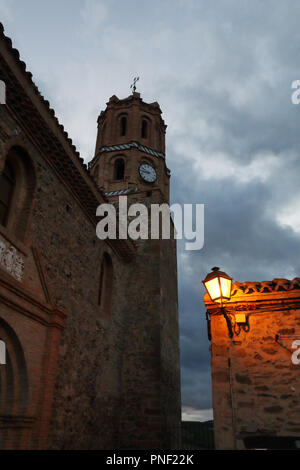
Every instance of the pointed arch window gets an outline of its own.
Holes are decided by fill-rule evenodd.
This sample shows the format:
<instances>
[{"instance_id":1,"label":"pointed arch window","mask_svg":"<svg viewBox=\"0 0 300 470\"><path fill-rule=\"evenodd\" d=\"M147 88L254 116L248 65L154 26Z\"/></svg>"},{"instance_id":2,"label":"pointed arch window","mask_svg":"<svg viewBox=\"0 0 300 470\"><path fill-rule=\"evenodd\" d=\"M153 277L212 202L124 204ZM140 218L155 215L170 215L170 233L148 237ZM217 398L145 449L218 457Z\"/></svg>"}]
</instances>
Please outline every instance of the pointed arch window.
<instances>
[{"instance_id":1,"label":"pointed arch window","mask_svg":"<svg viewBox=\"0 0 300 470\"><path fill-rule=\"evenodd\" d=\"M146 119L143 119L142 122L141 133L141 137L146 139L148 136L148 123Z\"/></svg>"},{"instance_id":2,"label":"pointed arch window","mask_svg":"<svg viewBox=\"0 0 300 470\"><path fill-rule=\"evenodd\" d=\"M11 206L12 199L15 188L16 183L14 170L10 163L7 161L5 165L4 169L0 177L0 221L1 225L6 226Z\"/></svg>"},{"instance_id":3,"label":"pointed arch window","mask_svg":"<svg viewBox=\"0 0 300 470\"><path fill-rule=\"evenodd\" d=\"M98 303L105 314L109 316L111 312L112 299L113 281L113 267L111 257L106 253L104 253L103 258L101 265L99 293Z\"/></svg>"},{"instance_id":4,"label":"pointed arch window","mask_svg":"<svg viewBox=\"0 0 300 470\"><path fill-rule=\"evenodd\" d=\"M122 116L124 117L121 117L120 124L120 134L121 136L125 136L127 131L127 120L126 116Z\"/></svg>"},{"instance_id":5,"label":"pointed arch window","mask_svg":"<svg viewBox=\"0 0 300 470\"><path fill-rule=\"evenodd\" d=\"M124 159L120 158L116 160L114 164L114 179L117 180L123 180L125 175L125 164Z\"/></svg>"},{"instance_id":6,"label":"pointed arch window","mask_svg":"<svg viewBox=\"0 0 300 470\"><path fill-rule=\"evenodd\" d=\"M5 226L10 233L22 241L25 240L35 197L36 179L35 169L29 155L25 149L17 145L11 147L6 157L4 169L0 175L0 225Z\"/></svg>"}]
</instances>

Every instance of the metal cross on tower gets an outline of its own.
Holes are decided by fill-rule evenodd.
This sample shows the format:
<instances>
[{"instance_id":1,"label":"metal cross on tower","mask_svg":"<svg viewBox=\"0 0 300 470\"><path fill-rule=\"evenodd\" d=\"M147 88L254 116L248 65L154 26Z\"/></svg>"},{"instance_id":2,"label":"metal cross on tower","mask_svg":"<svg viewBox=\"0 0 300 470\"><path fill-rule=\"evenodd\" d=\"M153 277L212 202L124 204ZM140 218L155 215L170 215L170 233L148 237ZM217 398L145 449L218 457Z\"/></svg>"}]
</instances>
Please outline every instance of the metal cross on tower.
<instances>
[{"instance_id":1,"label":"metal cross on tower","mask_svg":"<svg viewBox=\"0 0 300 470\"><path fill-rule=\"evenodd\" d=\"M130 87L133 91L134 93L136 90L136 83L139 79L139 77L135 77L133 81L133 83Z\"/></svg>"}]
</instances>

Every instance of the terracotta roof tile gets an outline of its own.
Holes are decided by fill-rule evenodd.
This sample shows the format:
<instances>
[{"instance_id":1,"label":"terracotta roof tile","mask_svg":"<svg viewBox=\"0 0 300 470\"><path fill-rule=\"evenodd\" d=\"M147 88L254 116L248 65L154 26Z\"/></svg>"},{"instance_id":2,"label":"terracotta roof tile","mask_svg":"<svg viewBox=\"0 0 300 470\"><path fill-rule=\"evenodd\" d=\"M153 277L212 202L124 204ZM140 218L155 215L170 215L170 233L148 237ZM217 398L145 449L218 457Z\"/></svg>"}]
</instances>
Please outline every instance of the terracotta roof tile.
<instances>
[{"instance_id":1,"label":"terracotta roof tile","mask_svg":"<svg viewBox=\"0 0 300 470\"><path fill-rule=\"evenodd\" d=\"M236 282L232 285L232 291L231 296L255 293L263 293L283 291L300 290L300 277L296 277L292 280L281 278L276 278L271 281L251 282L246 282L242 283Z\"/></svg>"}]
</instances>

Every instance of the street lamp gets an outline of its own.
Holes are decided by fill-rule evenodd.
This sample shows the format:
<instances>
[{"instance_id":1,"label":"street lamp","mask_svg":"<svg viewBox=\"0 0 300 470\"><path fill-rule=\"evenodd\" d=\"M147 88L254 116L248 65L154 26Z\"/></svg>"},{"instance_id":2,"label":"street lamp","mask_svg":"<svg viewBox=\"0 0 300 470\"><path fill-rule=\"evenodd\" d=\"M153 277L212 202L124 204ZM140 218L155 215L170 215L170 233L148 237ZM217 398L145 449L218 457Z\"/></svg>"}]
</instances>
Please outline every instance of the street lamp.
<instances>
[{"instance_id":1,"label":"street lamp","mask_svg":"<svg viewBox=\"0 0 300 470\"><path fill-rule=\"evenodd\" d=\"M220 309L226 321L230 338L234 337L233 336L233 331L231 322L227 314L223 305L223 302L229 301L231 296L232 278L224 272L220 271L218 267L212 268L212 272L208 274L204 280L202 281L209 296L212 302L220 303Z\"/></svg>"},{"instance_id":2,"label":"street lamp","mask_svg":"<svg viewBox=\"0 0 300 470\"><path fill-rule=\"evenodd\" d=\"M230 300L231 294L232 278L225 273L219 270L219 267L212 268L212 272L207 275L203 282L204 285L212 301L219 303L223 306L223 302Z\"/></svg>"}]
</instances>

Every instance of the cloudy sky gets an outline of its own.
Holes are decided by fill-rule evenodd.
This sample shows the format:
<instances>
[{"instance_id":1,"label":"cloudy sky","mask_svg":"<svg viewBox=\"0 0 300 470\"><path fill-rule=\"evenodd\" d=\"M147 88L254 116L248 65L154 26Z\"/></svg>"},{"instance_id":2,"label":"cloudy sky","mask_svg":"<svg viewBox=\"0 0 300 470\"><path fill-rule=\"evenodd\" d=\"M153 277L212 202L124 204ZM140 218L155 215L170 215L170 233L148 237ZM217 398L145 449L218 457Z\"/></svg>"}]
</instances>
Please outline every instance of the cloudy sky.
<instances>
[{"instance_id":1,"label":"cloudy sky","mask_svg":"<svg viewBox=\"0 0 300 470\"><path fill-rule=\"evenodd\" d=\"M48 99L86 161L92 158L95 146L97 117L112 94L122 98L129 95L132 78L139 74L138 90L146 102L159 101L167 126L167 162L172 172L172 202L205 204L205 245L201 251L185 251L183 242L178 242L179 285L183 410L185 419L210 419L211 413L210 356L206 328L201 281L213 265L219 266L238 281L260 281L283 277L291 279L300 275L300 107L291 103L291 82L300 78L300 0L83 0L0 0L0 16L7 35L11 37L42 93Z\"/></svg>"}]
</instances>

